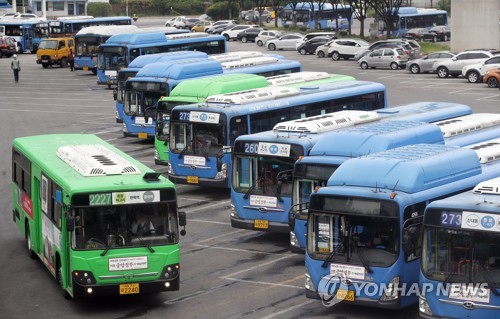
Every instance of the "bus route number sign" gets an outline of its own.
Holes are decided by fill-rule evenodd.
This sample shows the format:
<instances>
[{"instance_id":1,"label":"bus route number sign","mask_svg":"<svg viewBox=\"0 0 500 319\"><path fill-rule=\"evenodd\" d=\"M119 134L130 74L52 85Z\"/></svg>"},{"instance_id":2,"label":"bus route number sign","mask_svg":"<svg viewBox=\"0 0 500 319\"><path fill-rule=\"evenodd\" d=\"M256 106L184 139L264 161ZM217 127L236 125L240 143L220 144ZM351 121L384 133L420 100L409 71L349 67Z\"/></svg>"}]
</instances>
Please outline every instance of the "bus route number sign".
<instances>
[{"instance_id":1,"label":"bus route number sign","mask_svg":"<svg viewBox=\"0 0 500 319\"><path fill-rule=\"evenodd\" d=\"M98 194L90 194L89 197L89 204L90 206L105 205L111 205L112 203L112 198L111 193L102 193Z\"/></svg>"}]
</instances>

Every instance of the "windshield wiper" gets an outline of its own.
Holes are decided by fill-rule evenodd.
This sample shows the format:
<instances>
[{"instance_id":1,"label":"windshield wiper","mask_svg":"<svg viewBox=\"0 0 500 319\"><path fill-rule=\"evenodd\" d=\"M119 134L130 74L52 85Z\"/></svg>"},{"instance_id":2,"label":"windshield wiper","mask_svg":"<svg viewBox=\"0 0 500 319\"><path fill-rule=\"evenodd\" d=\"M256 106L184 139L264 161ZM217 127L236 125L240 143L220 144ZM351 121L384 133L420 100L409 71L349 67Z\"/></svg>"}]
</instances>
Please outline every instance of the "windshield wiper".
<instances>
[{"instance_id":1,"label":"windshield wiper","mask_svg":"<svg viewBox=\"0 0 500 319\"><path fill-rule=\"evenodd\" d=\"M480 272L483 276L490 289L493 293L496 296L500 296L500 294L497 289L496 287L495 289L496 284L492 279L487 269L480 263L478 263L480 267Z\"/></svg>"},{"instance_id":2,"label":"windshield wiper","mask_svg":"<svg viewBox=\"0 0 500 319\"><path fill-rule=\"evenodd\" d=\"M373 271L370 267L364 255L364 253L363 249L359 249L355 251L359 258L362 264L368 273L373 273Z\"/></svg>"},{"instance_id":3,"label":"windshield wiper","mask_svg":"<svg viewBox=\"0 0 500 319\"><path fill-rule=\"evenodd\" d=\"M444 285L447 285L450 281L451 283L452 278L454 278L456 274L457 273L451 272L447 275L447 276L443 282Z\"/></svg>"},{"instance_id":4,"label":"windshield wiper","mask_svg":"<svg viewBox=\"0 0 500 319\"><path fill-rule=\"evenodd\" d=\"M111 247L112 246L108 245L107 241L106 243L105 250L99 255L101 256L105 256L110 249Z\"/></svg>"},{"instance_id":5,"label":"windshield wiper","mask_svg":"<svg viewBox=\"0 0 500 319\"><path fill-rule=\"evenodd\" d=\"M256 184L257 184L258 178L254 180L252 184L243 197L245 199L249 198L248 197L254 189Z\"/></svg>"},{"instance_id":6,"label":"windshield wiper","mask_svg":"<svg viewBox=\"0 0 500 319\"><path fill-rule=\"evenodd\" d=\"M326 268L329 262L333 261L333 257L338 253L341 247L343 248L343 244L338 244L336 248L332 250L325 260L322 264L321 266L322 268Z\"/></svg>"},{"instance_id":7,"label":"windshield wiper","mask_svg":"<svg viewBox=\"0 0 500 319\"><path fill-rule=\"evenodd\" d=\"M136 238L140 241L141 245L143 245L152 253L156 252L155 251L151 246L151 244L149 243L145 243L145 242L142 236L137 236Z\"/></svg>"}]
</instances>

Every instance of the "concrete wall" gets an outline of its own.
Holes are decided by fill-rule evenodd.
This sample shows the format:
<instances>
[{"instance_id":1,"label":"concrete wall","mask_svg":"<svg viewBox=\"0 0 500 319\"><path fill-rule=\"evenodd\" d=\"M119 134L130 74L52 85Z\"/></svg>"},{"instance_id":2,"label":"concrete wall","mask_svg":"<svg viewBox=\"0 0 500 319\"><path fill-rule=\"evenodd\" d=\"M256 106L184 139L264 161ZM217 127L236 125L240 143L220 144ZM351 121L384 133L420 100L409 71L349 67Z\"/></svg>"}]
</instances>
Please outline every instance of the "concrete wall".
<instances>
[{"instance_id":1,"label":"concrete wall","mask_svg":"<svg viewBox=\"0 0 500 319\"><path fill-rule=\"evenodd\" d=\"M451 51L458 52L469 49L485 48L492 49L500 49L500 29L499 25L500 15L500 0L451 0L451 17L450 25L452 33L450 47Z\"/></svg>"}]
</instances>

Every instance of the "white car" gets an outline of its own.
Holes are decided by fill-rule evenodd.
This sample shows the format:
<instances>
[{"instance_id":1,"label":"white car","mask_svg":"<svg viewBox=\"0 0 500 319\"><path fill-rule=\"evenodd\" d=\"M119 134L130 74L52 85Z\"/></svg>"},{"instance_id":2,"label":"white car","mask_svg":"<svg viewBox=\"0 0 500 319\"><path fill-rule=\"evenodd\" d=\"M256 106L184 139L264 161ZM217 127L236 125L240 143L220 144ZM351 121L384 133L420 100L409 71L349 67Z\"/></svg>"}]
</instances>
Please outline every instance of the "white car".
<instances>
[{"instance_id":1,"label":"white car","mask_svg":"<svg viewBox=\"0 0 500 319\"><path fill-rule=\"evenodd\" d=\"M177 16L179 17L174 17L166 21L165 24L166 27L175 26L175 24L180 25L178 24L182 23L184 19L185 20L188 19L184 16Z\"/></svg>"},{"instance_id":2,"label":"white car","mask_svg":"<svg viewBox=\"0 0 500 319\"><path fill-rule=\"evenodd\" d=\"M266 44L268 40L277 38L283 35L283 33L279 31L269 30L263 30L265 31L261 31L256 38L255 41L258 46L262 46Z\"/></svg>"},{"instance_id":3,"label":"white car","mask_svg":"<svg viewBox=\"0 0 500 319\"><path fill-rule=\"evenodd\" d=\"M350 58L354 58L355 55L358 51L366 49L371 45L367 42L361 39L354 39L344 38L342 39L337 39L330 42L328 46L328 53L327 55L333 57L331 59L336 61L342 58L346 60Z\"/></svg>"},{"instance_id":4,"label":"white car","mask_svg":"<svg viewBox=\"0 0 500 319\"><path fill-rule=\"evenodd\" d=\"M276 39L274 39L268 40L266 44L267 49L272 51L277 50L296 50L296 44L301 41L302 41L304 35L300 34L286 34Z\"/></svg>"},{"instance_id":5,"label":"white car","mask_svg":"<svg viewBox=\"0 0 500 319\"><path fill-rule=\"evenodd\" d=\"M222 32L221 35L223 35L226 39L226 41L232 40L236 40L237 38L238 33L244 30L257 27L256 25L237 25L235 26Z\"/></svg>"},{"instance_id":6,"label":"white car","mask_svg":"<svg viewBox=\"0 0 500 319\"><path fill-rule=\"evenodd\" d=\"M493 57L493 55L490 51L486 50L470 50L459 53L454 57L450 59L443 60L438 62L433 65L433 71L437 73L438 77L442 78L446 78L450 75L453 77L457 77L462 74L462 70L465 66L477 63L481 63L485 61L489 58Z\"/></svg>"},{"instance_id":7,"label":"white car","mask_svg":"<svg viewBox=\"0 0 500 319\"><path fill-rule=\"evenodd\" d=\"M470 83L478 83L482 82L482 79L488 71L496 69L500 69L500 55L488 59L481 63L477 63L466 66L462 69L462 76L466 77Z\"/></svg>"}]
</instances>

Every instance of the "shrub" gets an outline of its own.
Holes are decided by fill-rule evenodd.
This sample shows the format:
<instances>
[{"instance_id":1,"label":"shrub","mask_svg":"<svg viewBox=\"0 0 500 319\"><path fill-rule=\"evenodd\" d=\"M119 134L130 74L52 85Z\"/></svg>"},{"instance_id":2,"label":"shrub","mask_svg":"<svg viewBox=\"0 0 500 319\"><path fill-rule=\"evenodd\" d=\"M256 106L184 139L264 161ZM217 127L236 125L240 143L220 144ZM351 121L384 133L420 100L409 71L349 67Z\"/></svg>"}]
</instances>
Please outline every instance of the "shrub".
<instances>
[{"instance_id":1,"label":"shrub","mask_svg":"<svg viewBox=\"0 0 500 319\"><path fill-rule=\"evenodd\" d=\"M108 3L94 2L92 2L87 4L87 14L92 16L99 17L106 17L110 15L111 11L111 5Z\"/></svg>"}]
</instances>

